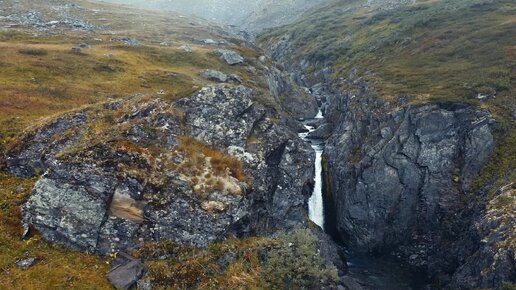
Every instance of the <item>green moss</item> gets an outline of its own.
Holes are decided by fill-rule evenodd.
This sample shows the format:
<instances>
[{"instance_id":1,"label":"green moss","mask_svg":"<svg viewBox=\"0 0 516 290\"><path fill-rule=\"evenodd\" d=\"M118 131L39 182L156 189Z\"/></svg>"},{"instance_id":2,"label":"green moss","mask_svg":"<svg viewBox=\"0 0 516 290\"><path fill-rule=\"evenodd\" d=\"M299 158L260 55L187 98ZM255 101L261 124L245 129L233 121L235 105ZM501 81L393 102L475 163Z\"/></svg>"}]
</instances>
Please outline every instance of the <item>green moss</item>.
<instances>
[{"instance_id":1,"label":"green moss","mask_svg":"<svg viewBox=\"0 0 516 290\"><path fill-rule=\"evenodd\" d=\"M309 229L299 229L288 234L284 234L279 236L280 245L269 253L263 272L264 278L272 289L316 289L321 287L321 284L336 282L337 278L337 270L334 266L330 267L323 266L323 259L318 255L314 255L317 251L316 238Z\"/></svg>"},{"instance_id":2,"label":"green moss","mask_svg":"<svg viewBox=\"0 0 516 290\"><path fill-rule=\"evenodd\" d=\"M516 128L498 127L498 130L495 132L496 136L496 140L495 149L490 159L483 169L478 177L473 181L472 188L473 192L479 189L486 184L493 183L496 185L492 187L491 197L500 186L516 181Z\"/></svg>"},{"instance_id":3,"label":"green moss","mask_svg":"<svg viewBox=\"0 0 516 290\"><path fill-rule=\"evenodd\" d=\"M516 290L516 284L510 283L504 283L500 289L501 290Z\"/></svg>"}]
</instances>

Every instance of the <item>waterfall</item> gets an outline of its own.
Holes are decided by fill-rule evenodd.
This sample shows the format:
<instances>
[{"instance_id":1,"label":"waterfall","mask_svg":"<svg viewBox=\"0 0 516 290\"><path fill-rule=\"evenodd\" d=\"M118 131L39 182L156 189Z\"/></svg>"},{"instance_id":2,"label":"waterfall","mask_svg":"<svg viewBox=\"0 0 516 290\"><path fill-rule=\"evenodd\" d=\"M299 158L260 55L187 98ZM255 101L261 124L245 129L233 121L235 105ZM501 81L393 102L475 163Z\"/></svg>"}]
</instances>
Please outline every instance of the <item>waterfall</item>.
<instances>
[{"instance_id":1,"label":"waterfall","mask_svg":"<svg viewBox=\"0 0 516 290\"><path fill-rule=\"evenodd\" d=\"M324 212L323 205L322 182L322 157L323 149L321 145L312 145L316 153L315 164L315 179L314 190L309 200L309 216L311 220L323 229L324 229Z\"/></svg>"},{"instance_id":2,"label":"waterfall","mask_svg":"<svg viewBox=\"0 0 516 290\"><path fill-rule=\"evenodd\" d=\"M322 158L323 150L324 146L321 140L309 139L306 137L315 130L315 127L307 124L311 121L315 121L324 117L320 109L318 113L313 120L309 120L305 121L305 128L309 131L304 133L300 133L299 136L304 140L310 142L311 146L314 150L316 154L315 163L315 170L314 189L309 201L308 205L309 209L309 218L316 224L324 230L324 218L323 195L322 162Z\"/></svg>"}]
</instances>

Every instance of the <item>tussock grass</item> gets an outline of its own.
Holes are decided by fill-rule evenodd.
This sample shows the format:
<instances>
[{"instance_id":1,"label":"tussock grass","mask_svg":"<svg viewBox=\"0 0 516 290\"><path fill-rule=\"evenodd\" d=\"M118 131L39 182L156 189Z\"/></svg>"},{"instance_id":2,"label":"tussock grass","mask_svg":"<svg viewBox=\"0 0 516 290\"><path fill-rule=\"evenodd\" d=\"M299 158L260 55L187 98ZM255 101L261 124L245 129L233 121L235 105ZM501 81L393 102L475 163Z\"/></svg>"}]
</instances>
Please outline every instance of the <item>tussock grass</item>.
<instances>
[{"instance_id":1,"label":"tussock grass","mask_svg":"<svg viewBox=\"0 0 516 290\"><path fill-rule=\"evenodd\" d=\"M247 183L248 179L244 171L243 165L241 161L219 150L209 146L188 136L180 136L179 143L176 149L178 153L184 156L184 161L178 165L174 165L174 170L178 171L190 184L195 191L201 194L204 194L210 191L217 190L236 195L242 194L242 183Z\"/></svg>"},{"instance_id":2,"label":"tussock grass","mask_svg":"<svg viewBox=\"0 0 516 290\"><path fill-rule=\"evenodd\" d=\"M182 136L179 140L179 144L178 149L179 151L188 155L194 155L194 163L199 161L196 156L202 155L210 159L210 162L213 167L215 174L222 175L229 171L231 176L242 182L247 180L243 167L242 162L236 158L228 155L217 149L210 147L205 144L190 137Z\"/></svg>"},{"instance_id":3,"label":"tussock grass","mask_svg":"<svg viewBox=\"0 0 516 290\"><path fill-rule=\"evenodd\" d=\"M147 245L136 254L151 257L145 262L150 269L148 278L157 289L282 289L286 287L290 289L318 289L321 281L335 281L338 271L333 267L321 267L322 259L317 252L316 237L308 230L298 229L288 233L282 233L275 238L254 237L245 239L229 239L223 242L211 244L207 249L184 247L168 242L164 242ZM169 258L159 259L164 256Z\"/></svg>"}]
</instances>

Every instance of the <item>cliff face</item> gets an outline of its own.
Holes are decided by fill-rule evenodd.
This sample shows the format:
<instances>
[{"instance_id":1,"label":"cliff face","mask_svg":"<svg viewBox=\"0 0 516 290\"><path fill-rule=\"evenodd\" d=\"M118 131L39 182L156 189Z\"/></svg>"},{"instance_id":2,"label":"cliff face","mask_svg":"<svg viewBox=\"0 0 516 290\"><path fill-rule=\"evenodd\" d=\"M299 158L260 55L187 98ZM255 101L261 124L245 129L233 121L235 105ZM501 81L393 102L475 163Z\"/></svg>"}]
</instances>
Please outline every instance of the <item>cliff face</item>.
<instances>
[{"instance_id":1,"label":"cliff face","mask_svg":"<svg viewBox=\"0 0 516 290\"><path fill-rule=\"evenodd\" d=\"M480 242L481 235L471 228L478 217L476 197L468 194L471 182L488 159L494 147L490 125L493 121L489 113L464 104L439 104L411 105L401 96L389 103L371 96L368 86L352 75L346 82L350 90L332 95L329 100L326 118L334 129L325 149L331 192L336 203L337 227L343 239L349 247L358 251L367 251L382 254L394 254L409 264L426 270L435 279L450 279L439 276L454 271L464 253L473 251ZM495 281L499 286L503 279Z\"/></svg>"},{"instance_id":2,"label":"cliff face","mask_svg":"<svg viewBox=\"0 0 516 290\"><path fill-rule=\"evenodd\" d=\"M327 116L334 128L334 133L328 140L326 150L332 183L331 188L337 195L338 225L345 234L350 245L371 251L387 249L412 239L421 240L431 237L432 228L441 227L440 223L459 211L462 203L461 195L468 190L472 177L476 175L493 150L493 138L489 125L491 118L488 112L460 104L449 104L407 105L402 96L390 103L374 99L363 85L358 91L334 95L329 100Z\"/></svg>"}]
</instances>

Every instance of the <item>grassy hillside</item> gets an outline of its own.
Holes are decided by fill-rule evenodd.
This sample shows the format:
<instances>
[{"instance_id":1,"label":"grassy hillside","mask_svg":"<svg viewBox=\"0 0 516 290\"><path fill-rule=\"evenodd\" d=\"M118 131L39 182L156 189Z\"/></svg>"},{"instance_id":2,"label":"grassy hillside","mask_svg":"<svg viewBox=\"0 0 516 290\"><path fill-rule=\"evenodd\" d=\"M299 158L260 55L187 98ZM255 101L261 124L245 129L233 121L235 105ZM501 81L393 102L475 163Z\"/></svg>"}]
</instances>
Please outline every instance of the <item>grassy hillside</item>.
<instances>
[{"instance_id":1,"label":"grassy hillside","mask_svg":"<svg viewBox=\"0 0 516 290\"><path fill-rule=\"evenodd\" d=\"M509 0L418 0L413 4L402 4L408 1L398 1L399 6L391 5L397 1L369 1L367 6L364 1L340 0L308 13L295 24L272 30L260 36L260 41L265 45L270 45L285 35L289 35L293 57L299 61L303 59L309 60L315 65L307 70L307 75L330 64L335 72L335 78L346 77L354 67L373 84L380 97L389 100L396 95L409 95L414 103L430 101L441 102L457 101L471 103L490 110L498 122L495 127L498 145L495 153L478 184L497 176L511 179L511 172L516 166L516 126L514 116L516 109L516 2ZM482 101L478 100L478 94L495 96Z\"/></svg>"},{"instance_id":2,"label":"grassy hillside","mask_svg":"<svg viewBox=\"0 0 516 290\"><path fill-rule=\"evenodd\" d=\"M77 1L79 6L68 7L70 1L56 0L50 5L45 1L7 1L6 8L0 14L0 43L0 148L25 128L39 118L112 98L117 98L139 93L156 93L162 91L161 98L172 100L186 96L209 82L199 77L199 71L209 68L237 74L246 82L255 75L244 66L230 66L211 53L216 47L201 44L204 39L224 40L233 49L252 59L256 57L256 51L239 46L239 42L223 32L215 26L205 26L195 20L180 17L174 14L124 8L86 1ZM44 21L66 18L78 19L94 26L93 30L82 31L71 27L40 28L35 25L20 25L5 17L11 15L24 17L31 11L38 11ZM140 45L131 46L111 39L114 38L134 38ZM86 44L92 47L82 49L81 53L72 53L71 48L80 44ZM188 43L194 52L185 52L180 46ZM262 84L257 82L248 85L262 88ZM61 7L58 13L50 7Z\"/></svg>"},{"instance_id":3,"label":"grassy hillside","mask_svg":"<svg viewBox=\"0 0 516 290\"><path fill-rule=\"evenodd\" d=\"M233 73L238 74L246 85L258 90L266 90L265 85L257 77L260 71L247 70L247 65L253 65L258 52L240 45L240 41L215 26L210 26L193 18L184 18L171 13L131 9L98 2L58 0L45 1L19 0L3 0L0 11L0 167L4 146L14 143L25 129L49 117L82 107L105 101L110 98L121 98L140 93L166 100L175 100L186 96L210 82L200 77L199 72L206 69L216 69L228 74ZM34 186L35 179L20 179L6 173L0 173L0 265L0 289L111 289L106 277L113 257L98 257L69 250L45 242L37 234L28 241L21 240L20 207ZM247 64L230 66L212 53L216 48L228 48L237 51L246 58ZM166 271L178 268L189 256L183 256L181 261L166 261L166 267L156 270L164 261L149 262L154 277L158 275L173 275ZM26 270L16 267L16 260L36 256L38 263ZM228 277L239 283L238 276L243 270L236 264ZM128 45L113 38L132 38L138 40L139 45ZM226 43L219 45L205 45L202 41L208 38ZM81 44L87 44L79 53L73 53L71 49ZM218 152L209 151L215 161L222 158ZM181 285L188 277L179 277L172 282ZM193 51L189 53L180 47L186 43ZM42 25L53 21L70 21L54 25ZM212 274L204 274L203 282L209 280ZM265 101L268 94L256 94ZM259 280L258 271L253 268L256 273L253 279ZM200 265L195 263L195 271L199 271ZM223 277L219 283L226 283ZM227 252L219 251L222 256ZM234 263L243 263L241 259ZM187 148L198 148L193 145Z\"/></svg>"}]
</instances>

